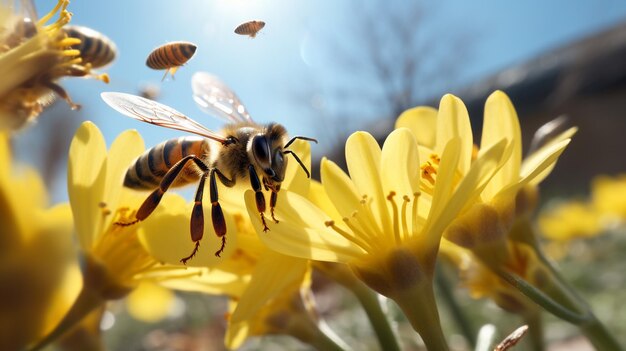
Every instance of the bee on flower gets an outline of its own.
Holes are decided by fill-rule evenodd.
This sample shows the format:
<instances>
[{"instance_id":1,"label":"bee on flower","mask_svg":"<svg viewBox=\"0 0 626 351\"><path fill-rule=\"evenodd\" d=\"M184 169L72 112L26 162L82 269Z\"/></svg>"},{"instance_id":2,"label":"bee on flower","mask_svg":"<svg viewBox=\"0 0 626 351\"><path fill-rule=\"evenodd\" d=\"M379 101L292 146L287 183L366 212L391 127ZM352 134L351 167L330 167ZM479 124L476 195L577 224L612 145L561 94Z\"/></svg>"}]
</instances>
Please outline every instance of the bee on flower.
<instances>
[{"instance_id":1,"label":"bee on flower","mask_svg":"<svg viewBox=\"0 0 626 351\"><path fill-rule=\"evenodd\" d=\"M72 13L67 10L69 0L59 0L54 8L46 15L37 19L31 0L14 1L13 7L4 3L0 4L0 23L6 24L0 30L0 75L3 79L0 83L0 130L13 130L21 128L33 120L58 97L64 99L73 110L81 107L73 101L65 90L58 82L62 77L90 77L109 83L108 75L91 72L92 64L82 62L80 51L71 47L80 44L80 39L67 36L63 28L71 19ZM53 17L58 15L57 19L50 23Z\"/></svg>"}]
</instances>

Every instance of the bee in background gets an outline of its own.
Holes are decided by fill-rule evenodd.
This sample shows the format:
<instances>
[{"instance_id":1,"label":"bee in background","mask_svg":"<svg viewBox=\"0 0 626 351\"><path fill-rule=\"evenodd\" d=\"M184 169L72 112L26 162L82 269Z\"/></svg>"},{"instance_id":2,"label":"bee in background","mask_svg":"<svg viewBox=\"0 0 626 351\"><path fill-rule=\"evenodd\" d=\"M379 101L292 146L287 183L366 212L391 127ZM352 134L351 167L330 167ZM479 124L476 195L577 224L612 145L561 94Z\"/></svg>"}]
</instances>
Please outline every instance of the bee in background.
<instances>
[{"instance_id":1,"label":"bee in background","mask_svg":"<svg viewBox=\"0 0 626 351\"><path fill-rule=\"evenodd\" d=\"M116 56L117 50L116 46L113 41L101 33L87 27L70 25L63 28L68 37L75 38L80 40L80 44L72 45L70 48L80 50L82 61L83 64L90 63L92 68L98 68L106 66L114 60Z\"/></svg>"},{"instance_id":2,"label":"bee in background","mask_svg":"<svg viewBox=\"0 0 626 351\"><path fill-rule=\"evenodd\" d=\"M255 21L249 21L242 24L236 27L234 31L236 34L249 36L251 38L255 38L257 34L260 30L264 28L265 24L266 23L262 21L258 21L254 20Z\"/></svg>"},{"instance_id":3,"label":"bee in background","mask_svg":"<svg viewBox=\"0 0 626 351\"><path fill-rule=\"evenodd\" d=\"M204 217L202 203L205 181L209 179L212 222L216 235L222 239L221 247L214 254L219 257L225 246L226 222L219 202L217 180L227 187L233 187L237 182L248 181L255 193L256 206L265 230L269 230L266 224L266 202L263 188L271 192L269 201L270 215L275 222L274 210L277 200L277 196L284 178L288 160L286 156L291 155L310 178L310 173L298 156L288 147L297 139L318 142L312 138L297 136L287 140L287 131L282 125L275 123L260 125L253 120L235 93L216 77L204 72L196 72L192 78L193 98L203 111L223 119L228 123L220 133L213 132L185 115L163 104L134 95L112 92L101 94L103 100L118 112L135 119L160 126L193 133L202 137L182 137L166 141L148 150L136 159L127 171L124 182L125 186L133 189L154 190L143 203L137 212L135 221L120 225L131 225L148 217L158 205L164 193L170 188L199 181L191 217L190 231L195 247L190 255L181 259L184 264L197 253L204 230Z\"/></svg>"},{"instance_id":4,"label":"bee in background","mask_svg":"<svg viewBox=\"0 0 626 351\"><path fill-rule=\"evenodd\" d=\"M158 100L161 94L161 90L159 86L155 84L149 83L145 84L143 84L139 87L138 91L140 96L147 99L154 100Z\"/></svg>"},{"instance_id":5,"label":"bee in background","mask_svg":"<svg viewBox=\"0 0 626 351\"><path fill-rule=\"evenodd\" d=\"M0 130L17 130L31 123L58 97L63 98L73 110L79 109L79 105L74 103L65 89L58 83L62 77L91 77L109 83L108 75L93 73L91 65L81 63L80 50L72 49L72 45L79 44L80 40L68 37L64 31L64 27L70 20L72 15L67 9L69 0L58 0L56 5L49 13L38 19L32 0L16 0L7 2L0 2L0 15L3 19L0 29L0 97Z\"/></svg>"},{"instance_id":6,"label":"bee in background","mask_svg":"<svg viewBox=\"0 0 626 351\"><path fill-rule=\"evenodd\" d=\"M153 50L149 55L146 61L146 65L150 68L157 70L166 69L162 82L169 72L173 78L176 71L193 57L196 51L197 47L196 45L190 42L178 41L167 43Z\"/></svg>"}]
</instances>

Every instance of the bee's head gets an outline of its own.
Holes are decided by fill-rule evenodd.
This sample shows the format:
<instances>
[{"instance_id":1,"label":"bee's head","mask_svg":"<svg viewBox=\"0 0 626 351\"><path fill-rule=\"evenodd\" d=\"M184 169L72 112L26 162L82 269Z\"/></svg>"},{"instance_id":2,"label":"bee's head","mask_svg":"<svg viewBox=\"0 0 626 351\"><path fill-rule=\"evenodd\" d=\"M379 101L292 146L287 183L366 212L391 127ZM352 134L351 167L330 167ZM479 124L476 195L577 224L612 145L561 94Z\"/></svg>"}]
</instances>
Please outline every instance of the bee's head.
<instances>
[{"instance_id":1,"label":"bee's head","mask_svg":"<svg viewBox=\"0 0 626 351\"><path fill-rule=\"evenodd\" d=\"M265 177L272 181L281 183L284 179L287 161L283 152L283 148L280 140L272 140L271 135L259 134L254 136L251 142L251 153L256 163L262 170Z\"/></svg>"}]
</instances>

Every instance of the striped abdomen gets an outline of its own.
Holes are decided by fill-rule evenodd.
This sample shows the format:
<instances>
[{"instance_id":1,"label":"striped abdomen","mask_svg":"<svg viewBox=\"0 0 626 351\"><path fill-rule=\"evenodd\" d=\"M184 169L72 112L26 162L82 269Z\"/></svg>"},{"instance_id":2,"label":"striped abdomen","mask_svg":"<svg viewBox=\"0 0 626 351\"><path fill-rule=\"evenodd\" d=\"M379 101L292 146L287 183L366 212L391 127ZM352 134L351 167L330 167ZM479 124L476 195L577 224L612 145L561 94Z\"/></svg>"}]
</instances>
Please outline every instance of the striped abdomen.
<instances>
[{"instance_id":1,"label":"striped abdomen","mask_svg":"<svg viewBox=\"0 0 626 351\"><path fill-rule=\"evenodd\" d=\"M64 30L68 37L76 38L81 40L80 44L71 47L80 51L83 63L90 63L94 69L100 67L107 65L115 59L117 50L114 42L102 34L90 28L81 26L65 26Z\"/></svg>"},{"instance_id":2,"label":"striped abdomen","mask_svg":"<svg viewBox=\"0 0 626 351\"><path fill-rule=\"evenodd\" d=\"M186 156L191 155L195 155L204 160L207 160L209 151L209 143L207 139L193 136L187 136L166 141L148 150L138 157L128 169L124 181L124 186L135 189L153 189L158 187L161 180L168 170L179 161ZM200 171L197 166L192 162L188 162L188 166L181 172L172 186L181 186L199 180Z\"/></svg>"},{"instance_id":3,"label":"striped abdomen","mask_svg":"<svg viewBox=\"0 0 626 351\"><path fill-rule=\"evenodd\" d=\"M265 26L265 22L261 21L250 21L242 24L237 27L236 28L234 32L237 34L244 35L248 35L253 38L255 37L258 32L259 31Z\"/></svg>"},{"instance_id":4,"label":"striped abdomen","mask_svg":"<svg viewBox=\"0 0 626 351\"><path fill-rule=\"evenodd\" d=\"M181 66L194 56L197 47L195 44L188 42L171 42L157 48L152 51L147 58L146 65L153 69L166 69Z\"/></svg>"}]
</instances>

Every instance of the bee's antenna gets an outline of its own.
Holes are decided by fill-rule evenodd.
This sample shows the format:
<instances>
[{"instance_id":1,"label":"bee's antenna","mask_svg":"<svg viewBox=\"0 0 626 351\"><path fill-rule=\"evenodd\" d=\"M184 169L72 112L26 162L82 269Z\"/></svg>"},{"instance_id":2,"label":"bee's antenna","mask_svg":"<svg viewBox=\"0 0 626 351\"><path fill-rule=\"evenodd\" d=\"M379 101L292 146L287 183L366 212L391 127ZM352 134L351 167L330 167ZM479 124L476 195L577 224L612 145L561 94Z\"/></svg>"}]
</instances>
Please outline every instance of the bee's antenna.
<instances>
[{"instance_id":1,"label":"bee's antenna","mask_svg":"<svg viewBox=\"0 0 626 351\"><path fill-rule=\"evenodd\" d=\"M303 136L294 136L292 139L287 142L284 146L285 149L289 147L294 141L299 139L302 140L311 141L317 143L318 143L317 139L312 138Z\"/></svg>"},{"instance_id":2,"label":"bee's antenna","mask_svg":"<svg viewBox=\"0 0 626 351\"><path fill-rule=\"evenodd\" d=\"M300 159L293 151L289 150L285 150L284 153L287 154L291 154L299 164L305 172L307 176L307 178L310 178L310 173L309 171ZM292 141L296 139L295 137ZM291 144L291 141L290 142Z\"/></svg>"}]
</instances>

